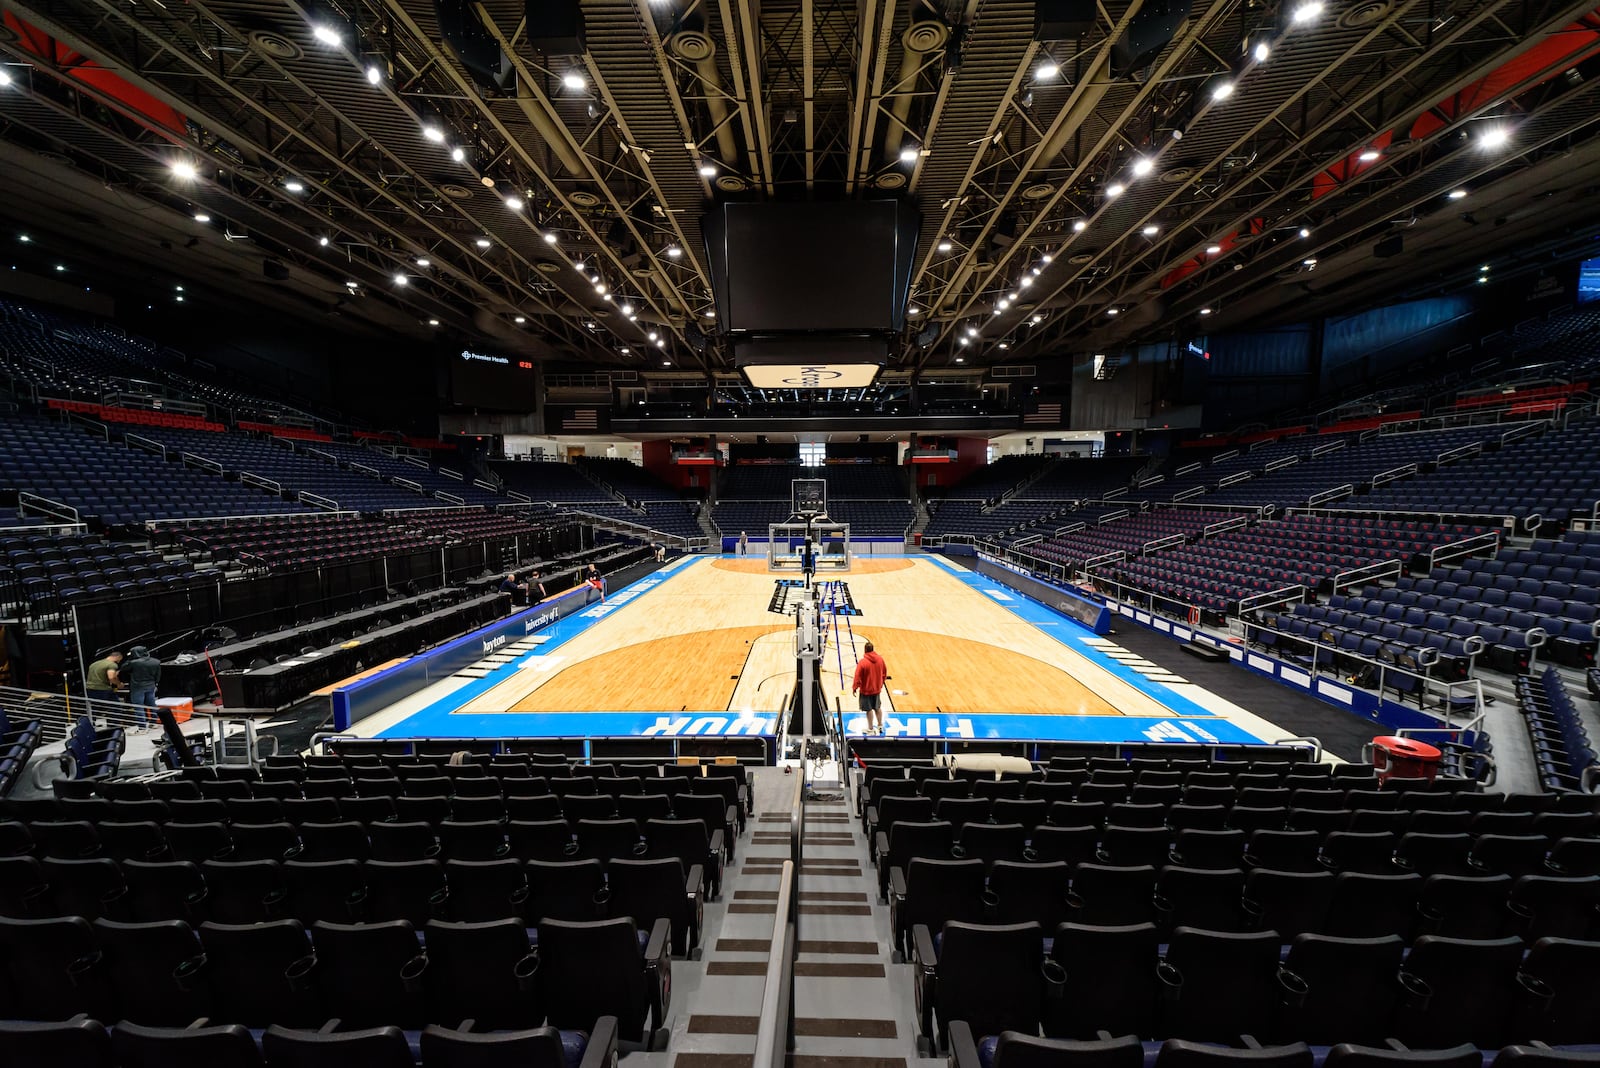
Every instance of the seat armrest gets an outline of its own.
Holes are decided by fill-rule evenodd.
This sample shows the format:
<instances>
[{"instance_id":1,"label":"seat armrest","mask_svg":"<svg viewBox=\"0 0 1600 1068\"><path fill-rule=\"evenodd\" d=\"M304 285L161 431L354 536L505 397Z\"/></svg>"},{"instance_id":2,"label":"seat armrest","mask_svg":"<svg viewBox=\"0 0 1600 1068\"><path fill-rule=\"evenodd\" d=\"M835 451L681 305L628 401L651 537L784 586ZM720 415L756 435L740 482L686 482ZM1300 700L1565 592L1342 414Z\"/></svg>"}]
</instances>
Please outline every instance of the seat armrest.
<instances>
[{"instance_id":1,"label":"seat armrest","mask_svg":"<svg viewBox=\"0 0 1600 1068\"><path fill-rule=\"evenodd\" d=\"M589 1039L584 1055L577 1068L615 1068L617 1059L618 1019L614 1016L602 1016L597 1019L589 1034Z\"/></svg>"},{"instance_id":2,"label":"seat armrest","mask_svg":"<svg viewBox=\"0 0 1600 1068\"><path fill-rule=\"evenodd\" d=\"M732 828L737 828L741 826L741 817L738 809L736 805L728 805L724 814L725 826Z\"/></svg>"},{"instance_id":3,"label":"seat armrest","mask_svg":"<svg viewBox=\"0 0 1600 1068\"><path fill-rule=\"evenodd\" d=\"M889 872L889 892L891 900L898 899L902 900L906 897L907 891L905 875L903 869L898 866L892 866Z\"/></svg>"},{"instance_id":4,"label":"seat armrest","mask_svg":"<svg viewBox=\"0 0 1600 1068\"><path fill-rule=\"evenodd\" d=\"M886 855L888 851L888 840L886 832L875 832L873 840L875 846L874 851L874 857L880 857Z\"/></svg>"},{"instance_id":5,"label":"seat armrest","mask_svg":"<svg viewBox=\"0 0 1600 1068\"><path fill-rule=\"evenodd\" d=\"M951 1068L979 1068L979 1058L975 1041L967 1021L957 1020L951 1022L948 1027L949 1064Z\"/></svg>"},{"instance_id":6,"label":"seat armrest","mask_svg":"<svg viewBox=\"0 0 1600 1068\"><path fill-rule=\"evenodd\" d=\"M647 964L667 959L670 954L671 930L670 920L664 917L656 919L651 931L644 953Z\"/></svg>"},{"instance_id":7,"label":"seat armrest","mask_svg":"<svg viewBox=\"0 0 1600 1068\"><path fill-rule=\"evenodd\" d=\"M702 891L705 875L703 864L694 864L690 866L685 881L685 892L688 897L698 899Z\"/></svg>"},{"instance_id":8,"label":"seat armrest","mask_svg":"<svg viewBox=\"0 0 1600 1068\"><path fill-rule=\"evenodd\" d=\"M647 988L648 1006L653 1027L658 1029L664 1026L670 1009L671 989L671 922L665 918L658 918L652 928L645 951L644 965L648 984Z\"/></svg>"},{"instance_id":9,"label":"seat armrest","mask_svg":"<svg viewBox=\"0 0 1600 1068\"><path fill-rule=\"evenodd\" d=\"M719 828L711 832L709 844L709 850L711 854L719 856L727 856L726 841L726 837L723 829Z\"/></svg>"},{"instance_id":10,"label":"seat armrest","mask_svg":"<svg viewBox=\"0 0 1600 1068\"><path fill-rule=\"evenodd\" d=\"M927 971L936 970L938 961L931 932L927 924L917 924L912 927L912 942L914 953L914 960L920 970Z\"/></svg>"}]
</instances>

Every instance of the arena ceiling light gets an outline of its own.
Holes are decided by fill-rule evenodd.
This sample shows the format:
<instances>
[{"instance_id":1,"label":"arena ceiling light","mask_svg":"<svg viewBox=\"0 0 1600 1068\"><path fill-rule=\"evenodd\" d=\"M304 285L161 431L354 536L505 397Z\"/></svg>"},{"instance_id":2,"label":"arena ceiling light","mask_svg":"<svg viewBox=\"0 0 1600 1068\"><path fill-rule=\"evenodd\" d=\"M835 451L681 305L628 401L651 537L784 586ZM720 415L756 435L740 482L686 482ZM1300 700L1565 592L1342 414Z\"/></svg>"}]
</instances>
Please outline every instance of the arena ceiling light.
<instances>
[{"instance_id":1,"label":"arena ceiling light","mask_svg":"<svg viewBox=\"0 0 1600 1068\"><path fill-rule=\"evenodd\" d=\"M1219 254L1222 250L1222 246L1215 244L1207 246L1205 252L1209 255L1214 255Z\"/></svg>"},{"instance_id":2,"label":"arena ceiling light","mask_svg":"<svg viewBox=\"0 0 1600 1068\"><path fill-rule=\"evenodd\" d=\"M1113 183L1106 187L1105 192L1108 199L1116 198L1122 194L1126 189L1125 185L1118 183Z\"/></svg>"},{"instance_id":3,"label":"arena ceiling light","mask_svg":"<svg viewBox=\"0 0 1600 1068\"><path fill-rule=\"evenodd\" d=\"M10 73L0 66L0 88L9 87L12 83L13 79Z\"/></svg>"},{"instance_id":4,"label":"arena ceiling light","mask_svg":"<svg viewBox=\"0 0 1600 1068\"><path fill-rule=\"evenodd\" d=\"M1159 226L1153 224L1145 226L1142 230L1143 236L1150 237L1156 236L1159 232Z\"/></svg>"},{"instance_id":5,"label":"arena ceiling light","mask_svg":"<svg viewBox=\"0 0 1600 1068\"><path fill-rule=\"evenodd\" d=\"M435 318L431 318L427 321L429 326L436 327L440 325L440 321Z\"/></svg>"},{"instance_id":6,"label":"arena ceiling light","mask_svg":"<svg viewBox=\"0 0 1600 1068\"><path fill-rule=\"evenodd\" d=\"M1134 162L1131 169L1133 174L1137 177L1144 177L1148 175L1152 172L1155 163L1148 157L1139 157Z\"/></svg>"},{"instance_id":7,"label":"arena ceiling light","mask_svg":"<svg viewBox=\"0 0 1600 1068\"><path fill-rule=\"evenodd\" d=\"M1510 131L1503 125L1498 124L1485 127L1478 132L1477 139L1478 147L1487 151L1497 150L1505 146L1510 140Z\"/></svg>"},{"instance_id":8,"label":"arena ceiling light","mask_svg":"<svg viewBox=\"0 0 1600 1068\"><path fill-rule=\"evenodd\" d=\"M320 21L312 25L312 32L315 39L319 42L330 47L337 47L343 44L343 35L337 28L327 21Z\"/></svg>"},{"instance_id":9,"label":"arena ceiling light","mask_svg":"<svg viewBox=\"0 0 1600 1068\"><path fill-rule=\"evenodd\" d=\"M1302 227L1298 232L1300 238L1305 239L1311 236L1310 228Z\"/></svg>"},{"instance_id":10,"label":"arena ceiling light","mask_svg":"<svg viewBox=\"0 0 1600 1068\"><path fill-rule=\"evenodd\" d=\"M1212 309L1208 307L1204 307L1199 310L1199 315L1204 316L1208 316L1212 313Z\"/></svg>"},{"instance_id":11,"label":"arena ceiling light","mask_svg":"<svg viewBox=\"0 0 1600 1068\"><path fill-rule=\"evenodd\" d=\"M525 316L519 315L514 317L514 322L519 325L525 324L527 320Z\"/></svg>"},{"instance_id":12,"label":"arena ceiling light","mask_svg":"<svg viewBox=\"0 0 1600 1068\"><path fill-rule=\"evenodd\" d=\"M1074 232L1082 232L1088 227L1088 221L1084 219L1078 219L1073 224L1072 228Z\"/></svg>"},{"instance_id":13,"label":"arena ceiling light","mask_svg":"<svg viewBox=\"0 0 1600 1068\"><path fill-rule=\"evenodd\" d=\"M899 158L902 163L912 164L916 162L920 154L920 147L916 142L912 141L902 146L899 152Z\"/></svg>"},{"instance_id":14,"label":"arena ceiling light","mask_svg":"<svg viewBox=\"0 0 1600 1068\"><path fill-rule=\"evenodd\" d=\"M1233 82L1225 79L1215 84L1210 92L1213 100L1219 102L1223 101L1232 96L1235 90L1235 86Z\"/></svg>"},{"instance_id":15,"label":"arena ceiling light","mask_svg":"<svg viewBox=\"0 0 1600 1068\"><path fill-rule=\"evenodd\" d=\"M420 268L427 268L431 266L431 260L426 257L417 257L415 261L416 266Z\"/></svg>"},{"instance_id":16,"label":"arena ceiling light","mask_svg":"<svg viewBox=\"0 0 1600 1068\"><path fill-rule=\"evenodd\" d=\"M372 63L367 66L365 73L367 81L373 86L377 86L381 84L383 79L383 73L381 68L377 63Z\"/></svg>"},{"instance_id":17,"label":"arena ceiling light","mask_svg":"<svg viewBox=\"0 0 1600 1068\"><path fill-rule=\"evenodd\" d=\"M1105 315L1114 316L1118 314L1120 309L1116 307L1110 307L1106 309Z\"/></svg>"},{"instance_id":18,"label":"arena ceiling light","mask_svg":"<svg viewBox=\"0 0 1600 1068\"><path fill-rule=\"evenodd\" d=\"M1367 149L1360 153L1357 158L1360 162L1369 163L1376 161L1381 157L1381 152L1376 149Z\"/></svg>"},{"instance_id":19,"label":"arena ceiling light","mask_svg":"<svg viewBox=\"0 0 1600 1068\"><path fill-rule=\"evenodd\" d=\"M181 181L195 181L198 176L198 171L194 163L187 159L179 159L171 161L170 168L173 175Z\"/></svg>"},{"instance_id":20,"label":"arena ceiling light","mask_svg":"<svg viewBox=\"0 0 1600 1068\"><path fill-rule=\"evenodd\" d=\"M423 136L430 142L441 143L445 140L445 131L439 126L432 123L428 123L423 126L421 131Z\"/></svg>"},{"instance_id":21,"label":"arena ceiling light","mask_svg":"<svg viewBox=\"0 0 1600 1068\"><path fill-rule=\"evenodd\" d=\"M198 223L209 223L211 220L211 216L204 212L196 212L192 218Z\"/></svg>"},{"instance_id":22,"label":"arena ceiling light","mask_svg":"<svg viewBox=\"0 0 1600 1068\"><path fill-rule=\"evenodd\" d=\"M1465 198L1468 194L1467 190L1463 189L1454 189L1448 195L1448 199L1453 200L1457 200Z\"/></svg>"},{"instance_id":23,"label":"arena ceiling light","mask_svg":"<svg viewBox=\"0 0 1600 1068\"><path fill-rule=\"evenodd\" d=\"M701 165L698 169L698 173L702 178L709 179L714 178L717 174L717 168L711 164L707 163Z\"/></svg>"},{"instance_id":24,"label":"arena ceiling light","mask_svg":"<svg viewBox=\"0 0 1600 1068\"><path fill-rule=\"evenodd\" d=\"M492 247L492 241L486 237L479 237L475 242L478 248L481 249L486 250Z\"/></svg>"},{"instance_id":25,"label":"arena ceiling light","mask_svg":"<svg viewBox=\"0 0 1600 1068\"><path fill-rule=\"evenodd\" d=\"M1291 17L1292 23L1296 25L1304 25L1316 19L1324 10L1323 0L1305 0L1294 8Z\"/></svg>"},{"instance_id":26,"label":"arena ceiling light","mask_svg":"<svg viewBox=\"0 0 1600 1068\"><path fill-rule=\"evenodd\" d=\"M948 240L943 240L937 244L937 251L943 253L947 253L953 250L953 243Z\"/></svg>"},{"instance_id":27,"label":"arena ceiling light","mask_svg":"<svg viewBox=\"0 0 1600 1068\"><path fill-rule=\"evenodd\" d=\"M1265 36L1263 36L1254 43L1251 54L1256 63L1265 63L1271 55L1272 47L1270 39Z\"/></svg>"},{"instance_id":28,"label":"arena ceiling light","mask_svg":"<svg viewBox=\"0 0 1600 1068\"><path fill-rule=\"evenodd\" d=\"M408 283L409 279L404 273L398 273L393 276L393 281L396 286L405 287Z\"/></svg>"},{"instance_id":29,"label":"arena ceiling light","mask_svg":"<svg viewBox=\"0 0 1600 1068\"><path fill-rule=\"evenodd\" d=\"M524 209L525 204L521 197L514 194L510 194L505 197L504 204L511 210L515 212L519 212Z\"/></svg>"},{"instance_id":30,"label":"arena ceiling light","mask_svg":"<svg viewBox=\"0 0 1600 1068\"><path fill-rule=\"evenodd\" d=\"M562 77L562 83L565 88L574 91L582 91L588 87L587 79L583 73L575 68L566 72Z\"/></svg>"},{"instance_id":31,"label":"arena ceiling light","mask_svg":"<svg viewBox=\"0 0 1600 1068\"><path fill-rule=\"evenodd\" d=\"M1035 79L1039 81L1048 81L1053 80L1059 76L1060 72L1059 66L1053 60L1046 60L1038 65L1035 69Z\"/></svg>"},{"instance_id":32,"label":"arena ceiling light","mask_svg":"<svg viewBox=\"0 0 1600 1068\"><path fill-rule=\"evenodd\" d=\"M327 247L330 243L330 238L325 235L321 235L318 240L319 247Z\"/></svg>"},{"instance_id":33,"label":"arena ceiling light","mask_svg":"<svg viewBox=\"0 0 1600 1068\"><path fill-rule=\"evenodd\" d=\"M668 258L676 260L682 257L682 249L676 245L671 245L664 251Z\"/></svg>"},{"instance_id":34,"label":"arena ceiling light","mask_svg":"<svg viewBox=\"0 0 1600 1068\"><path fill-rule=\"evenodd\" d=\"M466 152L464 148L457 146L450 149L450 154L451 158L454 162L461 163L465 162L466 158Z\"/></svg>"}]
</instances>

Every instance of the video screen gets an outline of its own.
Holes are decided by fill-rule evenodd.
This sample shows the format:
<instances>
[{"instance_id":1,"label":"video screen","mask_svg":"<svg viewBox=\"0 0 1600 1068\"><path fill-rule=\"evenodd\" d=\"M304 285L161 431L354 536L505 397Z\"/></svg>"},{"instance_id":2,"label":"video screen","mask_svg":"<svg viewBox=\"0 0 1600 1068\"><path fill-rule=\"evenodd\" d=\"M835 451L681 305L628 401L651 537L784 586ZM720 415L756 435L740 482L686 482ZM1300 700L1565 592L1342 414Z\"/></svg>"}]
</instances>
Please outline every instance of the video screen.
<instances>
[{"instance_id":1,"label":"video screen","mask_svg":"<svg viewBox=\"0 0 1600 1068\"><path fill-rule=\"evenodd\" d=\"M1576 300L1580 303L1600 300L1600 257L1583 261L1580 265Z\"/></svg>"},{"instance_id":2,"label":"video screen","mask_svg":"<svg viewBox=\"0 0 1600 1068\"><path fill-rule=\"evenodd\" d=\"M451 358L450 386L452 403L466 407L506 410L535 410L538 402L538 375L533 361L522 358L464 350Z\"/></svg>"}]
</instances>

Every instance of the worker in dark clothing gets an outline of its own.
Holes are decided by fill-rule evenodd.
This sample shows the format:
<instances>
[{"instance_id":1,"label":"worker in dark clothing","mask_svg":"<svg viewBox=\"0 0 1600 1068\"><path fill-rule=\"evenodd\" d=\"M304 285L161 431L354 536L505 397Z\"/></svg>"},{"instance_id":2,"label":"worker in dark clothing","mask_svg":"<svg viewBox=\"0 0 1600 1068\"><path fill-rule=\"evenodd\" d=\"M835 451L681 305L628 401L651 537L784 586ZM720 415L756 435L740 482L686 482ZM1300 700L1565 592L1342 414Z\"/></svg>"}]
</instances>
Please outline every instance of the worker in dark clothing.
<instances>
[{"instance_id":1,"label":"worker in dark clothing","mask_svg":"<svg viewBox=\"0 0 1600 1068\"><path fill-rule=\"evenodd\" d=\"M142 645L133 647L119 675L128 683L130 704L143 715L145 726L155 726L159 724L156 693L161 673L161 662L149 653L148 649Z\"/></svg>"}]
</instances>

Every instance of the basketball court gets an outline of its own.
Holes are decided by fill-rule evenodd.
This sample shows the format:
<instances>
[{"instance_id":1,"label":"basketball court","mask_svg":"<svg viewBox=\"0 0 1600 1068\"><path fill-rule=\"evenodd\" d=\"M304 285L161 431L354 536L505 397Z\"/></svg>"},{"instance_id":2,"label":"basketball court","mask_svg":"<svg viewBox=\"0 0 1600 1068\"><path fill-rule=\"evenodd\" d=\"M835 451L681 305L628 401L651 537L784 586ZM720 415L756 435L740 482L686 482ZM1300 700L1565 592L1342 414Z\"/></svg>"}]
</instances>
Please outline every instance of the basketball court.
<instances>
[{"instance_id":1,"label":"basketball court","mask_svg":"<svg viewBox=\"0 0 1600 1068\"><path fill-rule=\"evenodd\" d=\"M1274 741L1288 732L1093 633L1067 617L940 556L855 556L846 572L821 578L823 647L818 668L828 707L843 710L846 734L860 734L866 724L848 687L856 661L868 639L886 659L890 673L883 700L889 737L1217 743ZM770 611L778 578L763 557L693 556L683 558L538 633L498 648L476 664L359 722L349 734L392 737L611 737L627 735L776 735L796 689L795 618ZM854 614L835 614L826 606L847 603L832 582L845 582Z\"/></svg>"}]
</instances>

